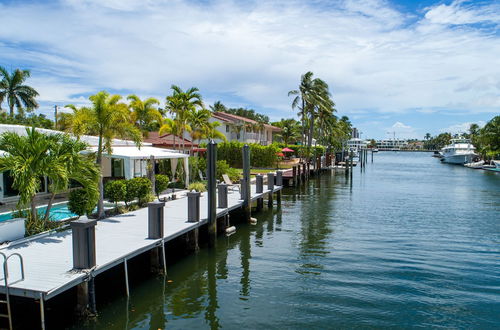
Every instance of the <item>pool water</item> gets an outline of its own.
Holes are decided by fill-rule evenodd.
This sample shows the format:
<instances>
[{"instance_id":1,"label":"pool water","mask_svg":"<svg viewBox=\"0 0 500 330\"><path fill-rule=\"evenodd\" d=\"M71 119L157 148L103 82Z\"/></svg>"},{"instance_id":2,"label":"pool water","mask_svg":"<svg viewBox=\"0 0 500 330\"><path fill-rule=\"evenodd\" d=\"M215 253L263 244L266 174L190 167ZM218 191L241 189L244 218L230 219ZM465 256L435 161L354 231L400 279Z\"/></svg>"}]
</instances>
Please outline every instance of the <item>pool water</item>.
<instances>
[{"instance_id":1,"label":"pool water","mask_svg":"<svg viewBox=\"0 0 500 330\"><path fill-rule=\"evenodd\" d=\"M67 201L62 203L58 203L52 206L50 212L50 220L55 221L60 221L65 220L79 216L72 212L68 209L68 205ZM0 214L0 222L12 219L12 211L7 213ZM38 212L44 214L47 206L42 206L37 208ZM114 207L114 204L104 203L105 208L110 207ZM96 211L97 209L93 210Z\"/></svg>"}]
</instances>

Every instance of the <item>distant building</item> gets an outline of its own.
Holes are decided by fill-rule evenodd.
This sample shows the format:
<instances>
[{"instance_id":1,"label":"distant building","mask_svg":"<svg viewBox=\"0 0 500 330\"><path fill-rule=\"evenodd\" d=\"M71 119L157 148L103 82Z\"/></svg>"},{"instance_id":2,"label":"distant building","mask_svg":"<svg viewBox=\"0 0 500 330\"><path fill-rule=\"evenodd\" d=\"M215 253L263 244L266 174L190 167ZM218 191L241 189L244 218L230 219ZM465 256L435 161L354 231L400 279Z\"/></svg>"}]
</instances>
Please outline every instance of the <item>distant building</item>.
<instances>
[{"instance_id":1,"label":"distant building","mask_svg":"<svg viewBox=\"0 0 500 330\"><path fill-rule=\"evenodd\" d=\"M355 139L359 139L360 137L360 133L358 129L354 127L353 126L351 134L351 138Z\"/></svg>"},{"instance_id":2,"label":"distant building","mask_svg":"<svg viewBox=\"0 0 500 330\"><path fill-rule=\"evenodd\" d=\"M258 125L260 124L258 122L251 119L223 112L214 112L209 120L211 122L219 122L221 125L216 129L225 135L228 141L237 141L247 143L258 143L262 145L270 145L273 141L273 135L281 131L280 128L267 124Z\"/></svg>"},{"instance_id":3,"label":"distant building","mask_svg":"<svg viewBox=\"0 0 500 330\"><path fill-rule=\"evenodd\" d=\"M381 140L377 140L376 142L377 144L377 148L380 150L397 150L406 149L408 145L408 144L407 140L399 139L385 139Z\"/></svg>"}]
</instances>

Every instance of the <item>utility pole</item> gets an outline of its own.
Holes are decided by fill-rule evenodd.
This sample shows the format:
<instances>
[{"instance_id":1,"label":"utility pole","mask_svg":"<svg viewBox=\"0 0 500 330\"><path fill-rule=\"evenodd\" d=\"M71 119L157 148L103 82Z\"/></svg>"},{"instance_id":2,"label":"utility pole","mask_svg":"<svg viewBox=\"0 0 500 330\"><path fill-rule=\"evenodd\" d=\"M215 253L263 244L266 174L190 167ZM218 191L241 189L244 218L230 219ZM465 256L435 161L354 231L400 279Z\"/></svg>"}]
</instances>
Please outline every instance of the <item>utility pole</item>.
<instances>
[{"instance_id":1,"label":"utility pole","mask_svg":"<svg viewBox=\"0 0 500 330\"><path fill-rule=\"evenodd\" d=\"M54 127L57 131L57 123L58 117L57 119L58 111L58 106L56 105L54 105L55 119L55 127Z\"/></svg>"}]
</instances>

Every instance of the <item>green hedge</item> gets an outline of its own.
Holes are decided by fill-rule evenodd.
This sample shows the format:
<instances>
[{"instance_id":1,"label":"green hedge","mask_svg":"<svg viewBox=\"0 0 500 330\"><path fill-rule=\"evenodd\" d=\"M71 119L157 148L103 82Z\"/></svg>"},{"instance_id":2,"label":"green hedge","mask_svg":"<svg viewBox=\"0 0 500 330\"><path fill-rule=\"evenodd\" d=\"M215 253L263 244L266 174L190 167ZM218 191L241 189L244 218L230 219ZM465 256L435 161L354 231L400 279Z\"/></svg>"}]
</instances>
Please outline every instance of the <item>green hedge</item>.
<instances>
[{"instance_id":1,"label":"green hedge","mask_svg":"<svg viewBox=\"0 0 500 330\"><path fill-rule=\"evenodd\" d=\"M251 166L259 168L266 167L273 167L276 165L277 155L281 150L278 145L274 144L267 146L263 146L259 144L249 144L250 150L250 158ZM217 145L217 160L224 160L228 163L230 167L242 168L242 149L245 143L234 141L229 142L224 142Z\"/></svg>"}]
</instances>

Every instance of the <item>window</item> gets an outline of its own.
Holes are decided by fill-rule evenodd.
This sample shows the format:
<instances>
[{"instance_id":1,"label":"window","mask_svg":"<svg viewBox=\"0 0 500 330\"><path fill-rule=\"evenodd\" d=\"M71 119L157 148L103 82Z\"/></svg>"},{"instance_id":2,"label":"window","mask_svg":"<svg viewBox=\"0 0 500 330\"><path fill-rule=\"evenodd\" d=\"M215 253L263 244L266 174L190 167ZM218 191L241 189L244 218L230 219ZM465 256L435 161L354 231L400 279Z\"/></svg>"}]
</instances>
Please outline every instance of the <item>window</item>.
<instances>
[{"instance_id":1,"label":"window","mask_svg":"<svg viewBox=\"0 0 500 330\"><path fill-rule=\"evenodd\" d=\"M230 132L230 129L229 125L225 125L226 129L226 133Z\"/></svg>"},{"instance_id":2,"label":"window","mask_svg":"<svg viewBox=\"0 0 500 330\"><path fill-rule=\"evenodd\" d=\"M135 159L134 162L134 177L141 177L142 175L142 167L141 169L142 163L140 159Z\"/></svg>"},{"instance_id":3,"label":"window","mask_svg":"<svg viewBox=\"0 0 500 330\"><path fill-rule=\"evenodd\" d=\"M114 177L124 177L124 161L125 160L121 159L112 158L111 163L112 163L111 172L111 176Z\"/></svg>"}]
</instances>

